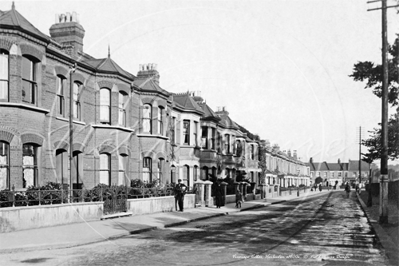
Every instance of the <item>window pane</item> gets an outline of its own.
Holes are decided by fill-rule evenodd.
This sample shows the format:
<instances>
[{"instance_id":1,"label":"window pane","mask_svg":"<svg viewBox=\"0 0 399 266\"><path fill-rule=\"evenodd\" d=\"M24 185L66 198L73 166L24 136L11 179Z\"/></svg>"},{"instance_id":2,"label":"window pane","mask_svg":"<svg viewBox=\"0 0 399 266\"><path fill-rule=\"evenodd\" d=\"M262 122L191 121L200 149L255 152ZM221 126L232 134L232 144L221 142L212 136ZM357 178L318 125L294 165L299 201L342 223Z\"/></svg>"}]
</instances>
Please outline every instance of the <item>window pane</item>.
<instances>
[{"instance_id":1,"label":"window pane","mask_svg":"<svg viewBox=\"0 0 399 266\"><path fill-rule=\"evenodd\" d=\"M151 106L146 104L145 106L144 104L143 111L143 118L145 118L150 119L151 117Z\"/></svg>"},{"instance_id":2,"label":"window pane","mask_svg":"<svg viewBox=\"0 0 399 266\"><path fill-rule=\"evenodd\" d=\"M118 104L119 108L123 108L122 109L124 108L125 100L125 95L121 93L119 93Z\"/></svg>"},{"instance_id":3,"label":"window pane","mask_svg":"<svg viewBox=\"0 0 399 266\"><path fill-rule=\"evenodd\" d=\"M158 109L158 120L162 120L162 116L163 110L160 106Z\"/></svg>"},{"instance_id":4,"label":"window pane","mask_svg":"<svg viewBox=\"0 0 399 266\"><path fill-rule=\"evenodd\" d=\"M79 87L80 85L79 84L75 82L73 85L73 99L74 101L78 101Z\"/></svg>"},{"instance_id":5,"label":"window pane","mask_svg":"<svg viewBox=\"0 0 399 266\"><path fill-rule=\"evenodd\" d=\"M0 156L8 156L9 149L9 145L8 144L4 142L0 142ZM0 164L2 164L1 161L0 159Z\"/></svg>"},{"instance_id":6,"label":"window pane","mask_svg":"<svg viewBox=\"0 0 399 266\"><path fill-rule=\"evenodd\" d=\"M28 81L23 80L22 83L22 99L24 102L33 103L34 103L34 96L35 90L34 92L35 85L32 83Z\"/></svg>"},{"instance_id":7,"label":"window pane","mask_svg":"<svg viewBox=\"0 0 399 266\"><path fill-rule=\"evenodd\" d=\"M33 62L27 58L26 57L22 57L22 78L24 79L33 81Z\"/></svg>"},{"instance_id":8,"label":"window pane","mask_svg":"<svg viewBox=\"0 0 399 266\"><path fill-rule=\"evenodd\" d=\"M100 169L103 170L109 170L109 155L107 154L100 154Z\"/></svg>"},{"instance_id":9,"label":"window pane","mask_svg":"<svg viewBox=\"0 0 399 266\"><path fill-rule=\"evenodd\" d=\"M143 122L143 132L147 132L150 133L151 131L151 120L147 119L144 119Z\"/></svg>"},{"instance_id":10,"label":"window pane","mask_svg":"<svg viewBox=\"0 0 399 266\"><path fill-rule=\"evenodd\" d=\"M125 126L126 124L125 114L125 110L121 109L119 109L118 122L119 125Z\"/></svg>"},{"instance_id":11,"label":"window pane","mask_svg":"<svg viewBox=\"0 0 399 266\"><path fill-rule=\"evenodd\" d=\"M116 185L124 185L125 183L125 172L123 171L119 171L118 176L118 184Z\"/></svg>"},{"instance_id":12,"label":"window pane","mask_svg":"<svg viewBox=\"0 0 399 266\"><path fill-rule=\"evenodd\" d=\"M7 100L8 98L8 82L6 81L0 81L0 100Z\"/></svg>"},{"instance_id":13,"label":"window pane","mask_svg":"<svg viewBox=\"0 0 399 266\"><path fill-rule=\"evenodd\" d=\"M8 74L9 66L8 54L0 53L0 80L8 80Z\"/></svg>"},{"instance_id":14,"label":"window pane","mask_svg":"<svg viewBox=\"0 0 399 266\"><path fill-rule=\"evenodd\" d=\"M63 115L64 113L64 100L63 96L59 95L58 96L58 114Z\"/></svg>"},{"instance_id":15,"label":"window pane","mask_svg":"<svg viewBox=\"0 0 399 266\"><path fill-rule=\"evenodd\" d=\"M8 188L8 173L7 168L3 167L5 168L0 167L0 190L3 190Z\"/></svg>"},{"instance_id":16,"label":"window pane","mask_svg":"<svg viewBox=\"0 0 399 266\"><path fill-rule=\"evenodd\" d=\"M57 76L56 79L56 88L57 94L62 95L63 95L63 79L59 76Z\"/></svg>"},{"instance_id":17,"label":"window pane","mask_svg":"<svg viewBox=\"0 0 399 266\"><path fill-rule=\"evenodd\" d=\"M30 144L24 144L23 147L23 177L24 183L23 187L25 188L26 187L35 185L36 165L37 160L36 155L36 147Z\"/></svg>"},{"instance_id":18,"label":"window pane","mask_svg":"<svg viewBox=\"0 0 399 266\"><path fill-rule=\"evenodd\" d=\"M100 92L100 105L110 105L110 90L106 89L101 89Z\"/></svg>"},{"instance_id":19,"label":"window pane","mask_svg":"<svg viewBox=\"0 0 399 266\"><path fill-rule=\"evenodd\" d=\"M142 120L143 126L143 132L151 133L151 116L152 118L151 109L151 105L147 104L146 103L143 107L143 122Z\"/></svg>"},{"instance_id":20,"label":"window pane","mask_svg":"<svg viewBox=\"0 0 399 266\"><path fill-rule=\"evenodd\" d=\"M100 106L100 120L104 122L109 122L110 112L110 107L108 106Z\"/></svg>"},{"instance_id":21,"label":"window pane","mask_svg":"<svg viewBox=\"0 0 399 266\"><path fill-rule=\"evenodd\" d=\"M104 184L109 185L109 166L110 156L107 154L100 154L100 183Z\"/></svg>"},{"instance_id":22,"label":"window pane","mask_svg":"<svg viewBox=\"0 0 399 266\"><path fill-rule=\"evenodd\" d=\"M109 172L107 171L100 171L100 178L99 182L103 184L109 185Z\"/></svg>"},{"instance_id":23,"label":"window pane","mask_svg":"<svg viewBox=\"0 0 399 266\"><path fill-rule=\"evenodd\" d=\"M151 175L152 161L150 157L145 157L143 160L143 181L148 182L150 182L152 180Z\"/></svg>"},{"instance_id":24,"label":"window pane","mask_svg":"<svg viewBox=\"0 0 399 266\"><path fill-rule=\"evenodd\" d=\"M0 190L7 189L8 187L8 160L9 146L8 144L4 142L0 142Z\"/></svg>"},{"instance_id":25,"label":"window pane","mask_svg":"<svg viewBox=\"0 0 399 266\"><path fill-rule=\"evenodd\" d=\"M190 129L189 131L190 126L190 122L188 121L183 121L183 130L184 144L190 144L189 133L190 135Z\"/></svg>"},{"instance_id":26,"label":"window pane","mask_svg":"<svg viewBox=\"0 0 399 266\"><path fill-rule=\"evenodd\" d=\"M123 171L125 170L125 166L126 160L125 160L127 156L119 155L118 162L119 167L119 171Z\"/></svg>"}]
</instances>

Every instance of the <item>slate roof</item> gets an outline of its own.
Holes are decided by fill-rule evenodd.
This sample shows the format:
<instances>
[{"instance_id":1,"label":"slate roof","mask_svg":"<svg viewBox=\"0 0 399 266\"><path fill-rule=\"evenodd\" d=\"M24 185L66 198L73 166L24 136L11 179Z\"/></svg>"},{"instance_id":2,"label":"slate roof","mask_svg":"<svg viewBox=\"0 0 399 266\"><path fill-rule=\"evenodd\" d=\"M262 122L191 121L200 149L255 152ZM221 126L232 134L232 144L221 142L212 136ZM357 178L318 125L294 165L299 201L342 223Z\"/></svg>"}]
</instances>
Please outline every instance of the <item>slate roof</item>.
<instances>
[{"instance_id":1,"label":"slate roof","mask_svg":"<svg viewBox=\"0 0 399 266\"><path fill-rule=\"evenodd\" d=\"M159 84L156 82L150 77L141 77L139 76L135 78L134 83L135 86L143 90L148 91L158 92L167 96L171 95L169 94L171 93L161 88Z\"/></svg>"},{"instance_id":2,"label":"slate roof","mask_svg":"<svg viewBox=\"0 0 399 266\"><path fill-rule=\"evenodd\" d=\"M238 127L241 132L246 133L248 138L251 140L256 140L256 139L255 135L248 130L244 127L236 123L235 123Z\"/></svg>"},{"instance_id":3,"label":"slate roof","mask_svg":"<svg viewBox=\"0 0 399 266\"><path fill-rule=\"evenodd\" d=\"M312 163L311 164L311 171L329 171L329 168L327 163L325 162L314 162Z\"/></svg>"},{"instance_id":4,"label":"slate roof","mask_svg":"<svg viewBox=\"0 0 399 266\"><path fill-rule=\"evenodd\" d=\"M213 120L217 122L218 122L222 119L218 116L217 116L215 112L204 102L197 102L197 103L201 108L203 112L203 116L202 119L205 120Z\"/></svg>"},{"instance_id":5,"label":"slate roof","mask_svg":"<svg viewBox=\"0 0 399 266\"><path fill-rule=\"evenodd\" d=\"M231 129L239 129L239 126L225 113L218 113L217 115L221 118L220 123L223 127Z\"/></svg>"},{"instance_id":6,"label":"slate roof","mask_svg":"<svg viewBox=\"0 0 399 266\"><path fill-rule=\"evenodd\" d=\"M349 162L348 171L359 171L359 160L349 160ZM363 161L361 161L361 171L369 171L369 164Z\"/></svg>"},{"instance_id":7,"label":"slate roof","mask_svg":"<svg viewBox=\"0 0 399 266\"><path fill-rule=\"evenodd\" d=\"M93 59L84 61L84 64L85 63L91 66L97 70L103 72L113 74L117 74L125 77L131 80L135 79L134 75L128 72L123 69L114 61L109 57L101 59Z\"/></svg>"},{"instance_id":8,"label":"slate roof","mask_svg":"<svg viewBox=\"0 0 399 266\"><path fill-rule=\"evenodd\" d=\"M204 113L202 108L199 106L189 94L189 92L185 93L179 94L173 94L173 101L178 104L186 110L190 111L194 111L198 112L202 114Z\"/></svg>"},{"instance_id":9,"label":"slate roof","mask_svg":"<svg viewBox=\"0 0 399 266\"><path fill-rule=\"evenodd\" d=\"M15 9L14 2L12 5L12 9L8 11L1 11L0 16L0 27L2 28L6 28L17 29L21 31L26 33L35 35L35 36L46 40L50 40L50 37L46 35L40 31L35 27Z\"/></svg>"},{"instance_id":10,"label":"slate roof","mask_svg":"<svg viewBox=\"0 0 399 266\"><path fill-rule=\"evenodd\" d=\"M328 167L330 171L342 171L342 169L341 164L335 163L328 163Z\"/></svg>"}]
</instances>

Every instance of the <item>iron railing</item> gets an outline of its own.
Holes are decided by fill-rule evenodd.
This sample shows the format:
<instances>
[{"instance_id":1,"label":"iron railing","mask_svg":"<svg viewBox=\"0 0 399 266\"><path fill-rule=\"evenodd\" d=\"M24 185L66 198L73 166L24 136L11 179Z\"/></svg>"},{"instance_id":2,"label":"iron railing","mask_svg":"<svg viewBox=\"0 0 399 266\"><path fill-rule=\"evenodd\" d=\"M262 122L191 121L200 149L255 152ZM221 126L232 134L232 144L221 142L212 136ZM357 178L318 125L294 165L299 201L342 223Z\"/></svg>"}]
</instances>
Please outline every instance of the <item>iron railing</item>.
<instances>
[{"instance_id":1,"label":"iron railing","mask_svg":"<svg viewBox=\"0 0 399 266\"><path fill-rule=\"evenodd\" d=\"M139 188L126 187L115 189L112 187L96 187L92 189L52 190L27 190L23 191L13 190L6 190L0 191L0 208L5 207L19 207L28 206L47 205L86 202L101 202L108 198L112 197L129 199L148 198L152 197L173 196L174 194L174 187L170 186L147 188L143 187ZM187 191L187 194L195 194L195 189Z\"/></svg>"}]
</instances>

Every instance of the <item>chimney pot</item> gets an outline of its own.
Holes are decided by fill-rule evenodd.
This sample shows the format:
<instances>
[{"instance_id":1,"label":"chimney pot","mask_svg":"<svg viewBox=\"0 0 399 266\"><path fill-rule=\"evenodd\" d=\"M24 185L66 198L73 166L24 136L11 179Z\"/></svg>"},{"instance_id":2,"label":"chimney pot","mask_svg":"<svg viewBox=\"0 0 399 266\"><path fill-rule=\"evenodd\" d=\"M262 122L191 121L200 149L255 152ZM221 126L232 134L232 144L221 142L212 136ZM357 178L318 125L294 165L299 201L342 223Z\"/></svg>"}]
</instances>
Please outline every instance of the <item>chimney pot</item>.
<instances>
[{"instance_id":1,"label":"chimney pot","mask_svg":"<svg viewBox=\"0 0 399 266\"><path fill-rule=\"evenodd\" d=\"M71 56L75 58L80 57L79 53L83 51L83 40L85 32L84 28L79 24L78 24L76 20L77 14L76 12L68 12L62 14L56 15L56 19L55 23L50 28L50 35L52 39L59 43L63 45L66 52ZM67 21L69 25L64 25Z\"/></svg>"}]
</instances>

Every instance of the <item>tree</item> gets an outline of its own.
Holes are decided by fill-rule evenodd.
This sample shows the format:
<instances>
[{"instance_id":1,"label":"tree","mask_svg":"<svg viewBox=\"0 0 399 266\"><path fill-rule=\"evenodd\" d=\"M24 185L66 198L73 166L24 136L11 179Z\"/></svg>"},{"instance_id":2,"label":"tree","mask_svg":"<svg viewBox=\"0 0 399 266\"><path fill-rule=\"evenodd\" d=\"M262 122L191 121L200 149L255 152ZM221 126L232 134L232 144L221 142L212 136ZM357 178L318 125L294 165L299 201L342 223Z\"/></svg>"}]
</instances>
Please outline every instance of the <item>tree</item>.
<instances>
[{"instance_id":1,"label":"tree","mask_svg":"<svg viewBox=\"0 0 399 266\"><path fill-rule=\"evenodd\" d=\"M354 65L353 73L350 75L355 81L366 82L365 89L372 89L375 95L381 98L382 96L382 66L369 61L366 61L360 62ZM399 76L398 71L399 57L399 38L398 36L393 45L388 45L388 52L390 56L388 59L388 102L393 108L399 104ZM388 159L395 159L399 158L399 106L397 109L397 113L391 116L388 122ZM368 148L368 153L363 154L363 160L372 162L376 159L381 158L381 123L379 127L369 131L371 134L370 138L362 141L362 144Z\"/></svg>"}]
</instances>

